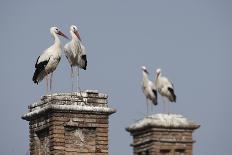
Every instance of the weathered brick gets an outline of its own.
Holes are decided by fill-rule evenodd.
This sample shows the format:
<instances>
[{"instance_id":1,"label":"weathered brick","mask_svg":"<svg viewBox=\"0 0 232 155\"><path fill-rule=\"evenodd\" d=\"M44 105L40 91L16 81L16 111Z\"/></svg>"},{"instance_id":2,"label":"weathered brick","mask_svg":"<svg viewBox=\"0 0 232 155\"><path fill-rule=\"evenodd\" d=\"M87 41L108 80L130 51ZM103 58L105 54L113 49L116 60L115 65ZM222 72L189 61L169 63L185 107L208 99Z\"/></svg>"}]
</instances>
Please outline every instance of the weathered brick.
<instances>
[{"instance_id":1,"label":"weathered brick","mask_svg":"<svg viewBox=\"0 0 232 155\"><path fill-rule=\"evenodd\" d=\"M147 150L149 153L149 155L173 154L179 154L192 155L192 148L194 141L192 138L192 135L193 131L199 127L199 125L195 125L195 127L192 123L188 123L191 125L187 127L185 122L184 126L173 126L167 127L165 126L161 127L159 123L156 127L156 124L151 125L153 120L149 120L150 124L146 126L146 121L140 128L136 128L137 126L135 127L127 128L127 131L129 131L133 137L133 143L132 143L134 155L143 154L147 154ZM161 117L156 117L153 122L155 122ZM143 120L147 119L147 117L143 119ZM179 115L178 118L176 119L179 119Z\"/></svg>"},{"instance_id":2,"label":"weathered brick","mask_svg":"<svg viewBox=\"0 0 232 155\"><path fill-rule=\"evenodd\" d=\"M67 111L61 109L57 111L53 109L40 113L36 112L35 116L29 122L30 151L30 155L37 155L40 148L44 148L48 149L50 155L74 155L78 154L89 155L108 155L108 122L109 113L101 112L102 113L95 112L91 112L86 113L81 111ZM29 112L32 112L41 108L47 107L50 105L65 105L66 107L75 105L82 101L80 99L80 94L77 95L73 93L72 95L68 93L63 93L54 95L42 97L41 102L33 105L29 106ZM91 105L96 106L103 107L107 107L107 95L89 92L83 95L87 97L87 106Z\"/></svg>"}]
</instances>

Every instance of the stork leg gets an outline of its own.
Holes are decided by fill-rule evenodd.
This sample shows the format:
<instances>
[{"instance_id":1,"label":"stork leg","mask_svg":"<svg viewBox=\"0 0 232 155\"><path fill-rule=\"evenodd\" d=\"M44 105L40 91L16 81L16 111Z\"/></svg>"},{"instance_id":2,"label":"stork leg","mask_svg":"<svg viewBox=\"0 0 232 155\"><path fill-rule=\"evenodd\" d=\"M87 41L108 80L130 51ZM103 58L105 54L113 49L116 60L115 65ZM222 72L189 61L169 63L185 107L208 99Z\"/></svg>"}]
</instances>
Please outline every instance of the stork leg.
<instances>
[{"instance_id":1,"label":"stork leg","mask_svg":"<svg viewBox=\"0 0 232 155\"><path fill-rule=\"evenodd\" d=\"M164 113L167 113L169 116L170 112L170 102L165 98L163 98L164 104Z\"/></svg>"},{"instance_id":2,"label":"stork leg","mask_svg":"<svg viewBox=\"0 0 232 155\"><path fill-rule=\"evenodd\" d=\"M46 96L48 93L48 77L47 73L45 77L46 81Z\"/></svg>"},{"instance_id":3,"label":"stork leg","mask_svg":"<svg viewBox=\"0 0 232 155\"><path fill-rule=\"evenodd\" d=\"M166 103L164 97L162 97L163 105L164 113L166 113Z\"/></svg>"},{"instance_id":4,"label":"stork leg","mask_svg":"<svg viewBox=\"0 0 232 155\"><path fill-rule=\"evenodd\" d=\"M88 102L86 101L84 101L84 99L82 95L82 93L79 82L79 67L77 66L76 70L77 68L77 89L79 90L76 90L80 92L81 100L86 103Z\"/></svg>"},{"instance_id":5,"label":"stork leg","mask_svg":"<svg viewBox=\"0 0 232 155\"><path fill-rule=\"evenodd\" d=\"M155 105L151 104L150 103L151 107L151 112L153 115L153 106Z\"/></svg>"},{"instance_id":6,"label":"stork leg","mask_svg":"<svg viewBox=\"0 0 232 155\"><path fill-rule=\"evenodd\" d=\"M79 73L79 67L77 65L77 84L79 92L81 92L81 90L79 82L79 76L80 78Z\"/></svg>"},{"instance_id":7,"label":"stork leg","mask_svg":"<svg viewBox=\"0 0 232 155\"><path fill-rule=\"evenodd\" d=\"M170 102L168 100L167 105L167 112L169 116L170 113Z\"/></svg>"},{"instance_id":8,"label":"stork leg","mask_svg":"<svg viewBox=\"0 0 232 155\"><path fill-rule=\"evenodd\" d=\"M147 111L147 117L149 115L149 111L148 104L148 99L146 98Z\"/></svg>"},{"instance_id":9,"label":"stork leg","mask_svg":"<svg viewBox=\"0 0 232 155\"><path fill-rule=\"evenodd\" d=\"M53 73L51 73L50 76L50 93L52 90L52 83Z\"/></svg>"},{"instance_id":10,"label":"stork leg","mask_svg":"<svg viewBox=\"0 0 232 155\"><path fill-rule=\"evenodd\" d=\"M74 77L73 79L74 75L73 70L73 66L71 66L71 75L70 73L71 79L72 91L73 93L74 87L73 89L74 85Z\"/></svg>"}]
</instances>

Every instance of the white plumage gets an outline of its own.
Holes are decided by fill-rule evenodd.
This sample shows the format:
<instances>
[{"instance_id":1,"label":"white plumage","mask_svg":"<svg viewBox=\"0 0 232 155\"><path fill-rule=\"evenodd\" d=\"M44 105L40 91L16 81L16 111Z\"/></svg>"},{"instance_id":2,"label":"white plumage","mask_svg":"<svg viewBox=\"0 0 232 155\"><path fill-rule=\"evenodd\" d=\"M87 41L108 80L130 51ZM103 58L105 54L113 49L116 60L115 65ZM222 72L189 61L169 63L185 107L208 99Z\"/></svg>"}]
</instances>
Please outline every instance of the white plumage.
<instances>
[{"instance_id":1,"label":"white plumage","mask_svg":"<svg viewBox=\"0 0 232 155\"><path fill-rule=\"evenodd\" d=\"M161 69L157 69L156 72L156 77L155 84L158 91L161 96L165 97L171 102L176 102L176 96L174 91L174 87L171 81L167 78L161 74Z\"/></svg>"},{"instance_id":2,"label":"white plumage","mask_svg":"<svg viewBox=\"0 0 232 155\"><path fill-rule=\"evenodd\" d=\"M65 55L68 60L71 67L71 75L73 78L73 67L78 67L78 77L79 75L79 68L86 70L87 65L87 61L86 50L83 44L82 44L78 28L74 25L70 26L70 32L72 39L71 41L67 43L64 47L64 51ZM78 81L78 87L79 85L79 79Z\"/></svg>"},{"instance_id":3,"label":"white plumage","mask_svg":"<svg viewBox=\"0 0 232 155\"><path fill-rule=\"evenodd\" d=\"M155 86L152 81L149 80L148 75L149 74L145 66L143 66L142 69L143 76L142 83L142 89L145 96L147 100L151 103L155 105L157 105L157 91Z\"/></svg>"},{"instance_id":4,"label":"white plumage","mask_svg":"<svg viewBox=\"0 0 232 155\"><path fill-rule=\"evenodd\" d=\"M52 36L54 39L54 44L47 49L38 57L36 62L35 65L35 71L33 77L33 82L37 84L44 79L44 77L51 73L50 82L50 88L51 90L52 74L57 67L60 61L61 57L61 52L62 52L60 40L58 36L59 35L60 35L68 39L68 37L63 34L57 27L51 27L50 30L50 32ZM47 85L48 88L48 81L46 77Z\"/></svg>"}]
</instances>

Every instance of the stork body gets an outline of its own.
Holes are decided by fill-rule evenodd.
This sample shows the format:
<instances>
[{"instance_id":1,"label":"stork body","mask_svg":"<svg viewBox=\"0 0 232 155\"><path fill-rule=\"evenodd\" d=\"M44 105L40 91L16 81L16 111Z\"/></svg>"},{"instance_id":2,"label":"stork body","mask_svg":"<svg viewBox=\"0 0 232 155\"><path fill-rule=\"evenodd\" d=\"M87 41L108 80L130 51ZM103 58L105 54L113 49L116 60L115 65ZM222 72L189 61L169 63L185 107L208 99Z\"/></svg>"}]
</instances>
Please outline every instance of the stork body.
<instances>
[{"instance_id":1,"label":"stork body","mask_svg":"<svg viewBox=\"0 0 232 155\"><path fill-rule=\"evenodd\" d=\"M47 85L47 91L48 89L48 80L47 76L51 73L50 82L50 89L51 91L52 83L52 73L54 72L58 65L60 61L61 57L61 52L62 52L60 40L58 36L58 35L65 36L63 37L68 38L56 27L51 27L50 30L51 34L54 39L54 44L47 49L38 57L36 62L35 65L35 71L32 80L37 84L45 78L43 77L46 77Z\"/></svg>"},{"instance_id":2,"label":"stork body","mask_svg":"<svg viewBox=\"0 0 232 155\"><path fill-rule=\"evenodd\" d=\"M154 105L157 105L157 91L155 86L153 82L149 80L148 75L149 74L146 68L146 67L143 66L142 69L143 78L142 81L142 89L144 94L146 98L147 106L147 114L148 112L148 102Z\"/></svg>"},{"instance_id":3,"label":"stork body","mask_svg":"<svg viewBox=\"0 0 232 155\"><path fill-rule=\"evenodd\" d=\"M82 44L78 29L75 25L72 25L70 28L70 32L72 39L71 41L67 43L64 47L64 51L65 55L68 60L69 63L71 67L71 76L73 79L73 67L77 67L78 86L80 92L79 81L79 68L86 70L87 66L87 61L86 50L83 44ZM73 82L72 84L72 90L73 88Z\"/></svg>"},{"instance_id":4,"label":"stork body","mask_svg":"<svg viewBox=\"0 0 232 155\"><path fill-rule=\"evenodd\" d=\"M174 91L174 87L171 81L166 77L162 75L161 70L162 69L157 69L156 74L155 84L158 91L161 96L168 99L170 103L171 102L176 102L176 96Z\"/></svg>"}]
</instances>

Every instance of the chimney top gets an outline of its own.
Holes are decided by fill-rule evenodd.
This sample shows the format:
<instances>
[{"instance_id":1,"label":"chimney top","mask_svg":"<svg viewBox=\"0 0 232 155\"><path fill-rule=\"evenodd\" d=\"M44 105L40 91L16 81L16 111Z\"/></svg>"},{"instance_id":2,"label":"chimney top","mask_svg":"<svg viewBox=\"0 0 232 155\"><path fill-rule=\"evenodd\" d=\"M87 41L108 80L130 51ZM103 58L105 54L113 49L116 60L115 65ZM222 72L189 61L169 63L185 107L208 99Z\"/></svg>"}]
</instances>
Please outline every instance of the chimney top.
<instances>
[{"instance_id":1,"label":"chimney top","mask_svg":"<svg viewBox=\"0 0 232 155\"><path fill-rule=\"evenodd\" d=\"M40 101L39 101L28 106L29 112L28 112L22 116L22 119L28 120L28 121L34 118L39 115L43 114L46 112L51 110L67 112L73 112L75 111L81 113L92 113L101 114L103 113L109 115L116 112L116 109L112 108L109 108L107 104L107 98L108 98L107 94L100 93L96 90L86 90L86 91L79 93L80 92L68 93L56 93L48 95L42 96Z\"/></svg>"},{"instance_id":2,"label":"chimney top","mask_svg":"<svg viewBox=\"0 0 232 155\"><path fill-rule=\"evenodd\" d=\"M154 114L146 117L138 121L126 128L127 131L130 132L136 131L138 130L142 130L146 128L152 127L161 128L169 128L186 129L196 129L200 127L201 126L197 124L191 121L190 121L183 116L179 114L163 114L159 113L161 114Z\"/></svg>"}]
</instances>

